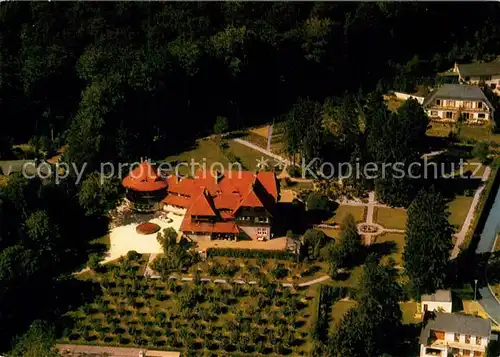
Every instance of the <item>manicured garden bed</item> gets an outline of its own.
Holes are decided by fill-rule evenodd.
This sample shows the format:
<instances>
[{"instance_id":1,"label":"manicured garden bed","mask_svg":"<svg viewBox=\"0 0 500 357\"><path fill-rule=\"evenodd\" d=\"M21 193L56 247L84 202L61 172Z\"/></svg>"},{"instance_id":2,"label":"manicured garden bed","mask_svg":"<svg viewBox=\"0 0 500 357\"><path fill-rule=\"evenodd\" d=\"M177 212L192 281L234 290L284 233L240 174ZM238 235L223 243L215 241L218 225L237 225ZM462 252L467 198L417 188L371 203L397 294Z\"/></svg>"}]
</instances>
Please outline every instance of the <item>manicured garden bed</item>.
<instances>
[{"instance_id":1,"label":"manicured garden bed","mask_svg":"<svg viewBox=\"0 0 500 357\"><path fill-rule=\"evenodd\" d=\"M145 279L139 275L137 263L123 258L119 265L111 265L105 273L93 275L92 279L101 285L92 301L68 313L61 321L63 334L59 341L66 343L84 343L132 346L140 347L147 346L156 349L194 351L201 356L211 353L215 355L224 355L230 352L247 354L308 355L310 347L308 340L311 327L311 302L314 297L314 289L296 290L281 288L274 284L258 285L234 285L205 283L197 281L189 283Z\"/></svg>"},{"instance_id":2,"label":"manicured garden bed","mask_svg":"<svg viewBox=\"0 0 500 357\"><path fill-rule=\"evenodd\" d=\"M161 228L160 226L154 223L149 222L145 222L140 224L136 227L136 231L138 234L147 235L157 233Z\"/></svg>"}]
</instances>

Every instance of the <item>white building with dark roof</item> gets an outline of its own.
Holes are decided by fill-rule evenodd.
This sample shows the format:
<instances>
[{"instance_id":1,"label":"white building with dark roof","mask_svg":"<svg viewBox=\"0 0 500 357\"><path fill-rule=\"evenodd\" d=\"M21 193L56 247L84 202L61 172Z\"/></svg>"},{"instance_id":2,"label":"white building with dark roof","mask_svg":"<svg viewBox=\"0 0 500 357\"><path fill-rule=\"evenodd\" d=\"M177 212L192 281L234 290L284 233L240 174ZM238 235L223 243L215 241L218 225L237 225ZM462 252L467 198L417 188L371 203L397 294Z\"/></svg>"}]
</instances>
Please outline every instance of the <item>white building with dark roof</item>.
<instances>
[{"instance_id":1,"label":"white building with dark roof","mask_svg":"<svg viewBox=\"0 0 500 357\"><path fill-rule=\"evenodd\" d=\"M480 87L476 86L461 84L446 84L433 91L424 99L422 106L432 120L437 120L455 122L461 114L465 120L470 123L486 123L493 118L494 108Z\"/></svg>"},{"instance_id":2,"label":"white building with dark roof","mask_svg":"<svg viewBox=\"0 0 500 357\"><path fill-rule=\"evenodd\" d=\"M467 356L474 357L485 357L485 352L490 340L497 338L491 334L491 321L478 317L451 313L435 312L433 317L429 318L422 329L420 337L420 357L446 357L450 356L457 357Z\"/></svg>"},{"instance_id":3,"label":"white building with dark roof","mask_svg":"<svg viewBox=\"0 0 500 357\"><path fill-rule=\"evenodd\" d=\"M437 290L434 294L426 295L421 295L421 306L422 310L421 313L424 314L428 312L437 311L452 313L452 298L450 290Z\"/></svg>"}]
</instances>

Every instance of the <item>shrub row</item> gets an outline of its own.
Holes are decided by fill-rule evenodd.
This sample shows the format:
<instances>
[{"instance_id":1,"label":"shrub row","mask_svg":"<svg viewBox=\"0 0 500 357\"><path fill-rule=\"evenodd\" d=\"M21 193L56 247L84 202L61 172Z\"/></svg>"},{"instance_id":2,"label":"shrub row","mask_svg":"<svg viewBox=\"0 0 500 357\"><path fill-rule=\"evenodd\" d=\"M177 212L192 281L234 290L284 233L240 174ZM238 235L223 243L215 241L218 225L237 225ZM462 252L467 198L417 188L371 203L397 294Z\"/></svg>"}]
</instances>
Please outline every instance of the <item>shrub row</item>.
<instances>
[{"instance_id":1,"label":"shrub row","mask_svg":"<svg viewBox=\"0 0 500 357\"><path fill-rule=\"evenodd\" d=\"M222 248L207 248L207 257L215 257L219 256L223 257L244 258L264 258L284 260L292 260L297 258L294 254L287 251L277 250L258 250L244 249Z\"/></svg>"},{"instance_id":2,"label":"shrub row","mask_svg":"<svg viewBox=\"0 0 500 357\"><path fill-rule=\"evenodd\" d=\"M464 242L461 247L461 249L467 249L473 239L479 239L479 235L480 235L491 208L495 199L497 189L500 183L500 178L498 174L499 169L498 165L499 163L496 159L492 164L492 171L484 189L481 194L478 205L477 205L472 223L467 234Z\"/></svg>"},{"instance_id":3,"label":"shrub row","mask_svg":"<svg viewBox=\"0 0 500 357\"><path fill-rule=\"evenodd\" d=\"M329 328L328 324L331 311L331 306L337 301L347 296L348 294L348 288L342 287L321 285L315 303L315 312L313 326L311 333L311 337L315 340L323 342L326 342L328 335Z\"/></svg>"}]
</instances>

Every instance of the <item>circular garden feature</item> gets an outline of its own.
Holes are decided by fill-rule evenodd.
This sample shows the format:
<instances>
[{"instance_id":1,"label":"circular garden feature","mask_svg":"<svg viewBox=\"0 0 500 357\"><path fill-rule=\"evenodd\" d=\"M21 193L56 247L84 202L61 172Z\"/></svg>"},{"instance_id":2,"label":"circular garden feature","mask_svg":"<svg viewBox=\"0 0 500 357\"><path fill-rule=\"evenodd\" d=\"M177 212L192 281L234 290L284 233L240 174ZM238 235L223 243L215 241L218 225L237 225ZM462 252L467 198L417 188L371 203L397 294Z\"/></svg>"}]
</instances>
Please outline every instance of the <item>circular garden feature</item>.
<instances>
[{"instance_id":1,"label":"circular garden feature","mask_svg":"<svg viewBox=\"0 0 500 357\"><path fill-rule=\"evenodd\" d=\"M154 223L149 222L145 222L140 224L136 227L136 232L139 234L147 235L156 233L157 232L162 228L158 225Z\"/></svg>"}]
</instances>

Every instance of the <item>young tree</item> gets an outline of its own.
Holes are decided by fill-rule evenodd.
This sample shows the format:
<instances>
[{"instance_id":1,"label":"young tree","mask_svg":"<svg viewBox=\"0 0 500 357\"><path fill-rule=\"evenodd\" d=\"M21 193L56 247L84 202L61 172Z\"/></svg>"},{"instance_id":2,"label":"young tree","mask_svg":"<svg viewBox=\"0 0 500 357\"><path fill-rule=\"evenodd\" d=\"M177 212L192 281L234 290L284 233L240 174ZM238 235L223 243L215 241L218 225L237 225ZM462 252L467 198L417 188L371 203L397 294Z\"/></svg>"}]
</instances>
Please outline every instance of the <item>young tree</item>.
<instances>
[{"instance_id":1,"label":"young tree","mask_svg":"<svg viewBox=\"0 0 500 357\"><path fill-rule=\"evenodd\" d=\"M214 124L213 129L214 134L219 135L226 133L228 131L229 127L228 119L225 117L219 116L218 115Z\"/></svg>"},{"instance_id":2,"label":"young tree","mask_svg":"<svg viewBox=\"0 0 500 357\"><path fill-rule=\"evenodd\" d=\"M432 188L420 191L408 209L408 219L406 229L406 242L403 257L405 270L410 280L415 296L418 297L422 294L431 293L444 286L449 257L452 246L452 235L453 231L448 221L447 207L440 193Z\"/></svg>"},{"instance_id":3,"label":"young tree","mask_svg":"<svg viewBox=\"0 0 500 357\"><path fill-rule=\"evenodd\" d=\"M348 214L342 222L342 231L338 242L334 250L334 255L332 258L339 267L352 267L360 261L362 260L363 246L361 235L359 234L355 220L352 214Z\"/></svg>"},{"instance_id":4,"label":"young tree","mask_svg":"<svg viewBox=\"0 0 500 357\"><path fill-rule=\"evenodd\" d=\"M477 142L474 147L472 151L472 155L476 157L484 164L488 162L489 148L487 143L483 142Z\"/></svg>"}]
</instances>

